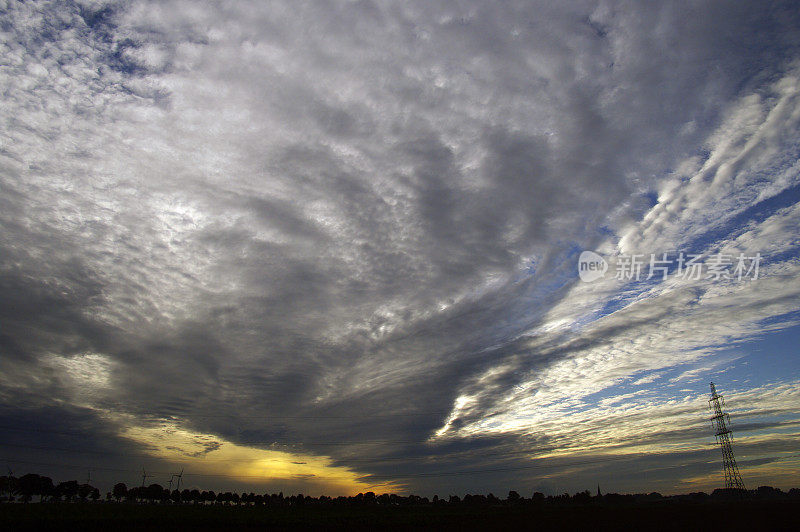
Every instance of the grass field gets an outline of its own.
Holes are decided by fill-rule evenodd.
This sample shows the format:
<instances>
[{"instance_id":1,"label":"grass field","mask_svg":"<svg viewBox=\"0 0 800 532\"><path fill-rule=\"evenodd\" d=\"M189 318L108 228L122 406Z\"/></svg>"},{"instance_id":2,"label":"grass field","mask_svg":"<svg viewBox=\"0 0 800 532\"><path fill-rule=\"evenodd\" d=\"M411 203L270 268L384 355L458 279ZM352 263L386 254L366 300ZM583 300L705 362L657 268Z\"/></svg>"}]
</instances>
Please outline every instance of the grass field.
<instances>
[{"instance_id":1,"label":"grass field","mask_svg":"<svg viewBox=\"0 0 800 532\"><path fill-rule=\"evenodd\" d=\"M347 530L387 529L484 530L495 529L558 530L696 530L723 527L735 530L800 530L800 505L795 501L745 501L741 502L675 503L641 504L621 507L596 505L557 507L510 506L484 507L387 507L375 506L353 507L330 507L316 506L289 508L218 506L176 506L90 503L80 504L53 503L0 505L0 529L5 530L157 530L196 530L209 529L224 530L324 529Z\"/></svg>"}]
</instances>

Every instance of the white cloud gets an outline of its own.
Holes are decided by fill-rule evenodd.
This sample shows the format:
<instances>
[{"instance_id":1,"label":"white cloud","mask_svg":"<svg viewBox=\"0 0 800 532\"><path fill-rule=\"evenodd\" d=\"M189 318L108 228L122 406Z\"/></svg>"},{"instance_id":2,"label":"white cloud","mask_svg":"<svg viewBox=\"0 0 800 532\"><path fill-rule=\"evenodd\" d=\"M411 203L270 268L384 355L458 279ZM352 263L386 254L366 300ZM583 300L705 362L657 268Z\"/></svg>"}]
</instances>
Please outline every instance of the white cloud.
<instances>
[{"instance_id":1,"label":"white cloud","mask_svg":"<svg viewBox=\"0 0 800 532\"><path fill-rule=\"evenodd\" d=\"M529 341L518 349L525 354L511 370L523 375L521 384L511 391L485 385L482 378L469 386L463 396L478 408L470 414L475 421L458 429L458 434L478 434L485 432L525 431L527 426L535 426L544 409L569 410L580 405L584 398L621 382L631 374L675 367L685 363L699 361L732 343L797 323L790 319L777 320L767 327L764 320L797 311L800 293L790 287L800 286L800 262L793 256L761 266L758 280L743 281L685 280L675 275L658 284L632 289L611 275L595 283L576 283L561 303L550 309L543 325L531 332ZM786 138L800 113L793 82L781 81L775 85L785 90L771 113L752 113L753 98L745 98L745 111L734 111L735 120L747 124L737 129L727 121L714 136L716 147L709 155L714 167L722 169L737 167L738 172L716 172L717 187L732 191L723 195L701 192L698 184L708 172L709 165L654 207L640 224L647 229L632 228L622 239L625 253L658 251L666 240L648 235L657 227L659 233L674 235L704 234L708 229L707 218L723 196L733 196L738 207L722 209L723 213L740 212L764 198L757 190L764 185L752 177L779 167L785 152L771 147L775 138ZM795 204L743 227L728 230L731 237L706 244L711 249L717 248L723 253L771 256L797 249L800 218ZM716 358L670 379L671 383L694 381L726 361ZM628 290L633 290L619 311L596 318L603 305ZM653 223L652 212L666 212L672 209L675 213L657 224ZM662 250L680 249L681 242L670 236ZM637 385L653 382L662 372L657 372L632 384ZM490 423L481 419L481 412L494 414ZM785 182L788 186L799 178L796 173ZM751 153L762 153L758 158L749 158ZM694 213L706 213L699 220ZM644 235L633 241L630 235Z\"/></svg>"}]
</instances>

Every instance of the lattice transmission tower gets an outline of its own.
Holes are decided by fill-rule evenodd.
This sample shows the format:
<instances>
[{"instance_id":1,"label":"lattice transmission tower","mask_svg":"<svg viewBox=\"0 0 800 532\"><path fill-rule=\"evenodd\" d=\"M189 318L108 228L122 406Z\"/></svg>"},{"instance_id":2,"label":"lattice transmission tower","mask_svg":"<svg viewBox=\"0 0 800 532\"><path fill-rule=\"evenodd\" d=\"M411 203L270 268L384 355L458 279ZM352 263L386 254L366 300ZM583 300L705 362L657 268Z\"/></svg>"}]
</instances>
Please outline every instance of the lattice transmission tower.
<instances>
[{"instance_id":1,"label":"lattice transmission tower","mask_svg":"<svg viewBox=\"0 0 800 532\"><path fill-rule=\"evenodd\" d=\"M712 425L715 431L715 438L722 451L726 489L745 490L745 487L738 470L732 447L733 437L730 428L730 418L728 414L723 411L724 405L724 401L723 396L717 393L714 383L710 382L711 396L709 403L709 407L713 413L711 419Z\"/></svg>"}]
</instances>

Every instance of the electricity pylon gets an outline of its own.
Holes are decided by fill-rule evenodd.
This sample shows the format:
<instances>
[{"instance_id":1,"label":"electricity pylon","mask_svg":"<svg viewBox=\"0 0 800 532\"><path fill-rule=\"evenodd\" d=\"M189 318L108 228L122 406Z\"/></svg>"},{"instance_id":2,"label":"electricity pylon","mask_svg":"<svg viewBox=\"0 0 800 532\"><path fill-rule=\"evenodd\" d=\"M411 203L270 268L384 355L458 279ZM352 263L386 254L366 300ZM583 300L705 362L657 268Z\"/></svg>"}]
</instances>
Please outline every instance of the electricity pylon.
<instances>
[{"instance_id":1,"label":"electricity pylon","mask_svg":"<svg viewBox=\"0 0 800 532\"><path fill-rule=\"evenodd\" d=\"M738 470L732 447L733 438L730 428L730 418L728 414L723 411L724 403L723 396L717 393L714 383L710 382L711 396L709 403L709 407L713 413L711 420L713 429L714 427L716 441L720 445L723 457L723 461L726 489L745 490L745 487Z\"/></svg>"}]
</instances>

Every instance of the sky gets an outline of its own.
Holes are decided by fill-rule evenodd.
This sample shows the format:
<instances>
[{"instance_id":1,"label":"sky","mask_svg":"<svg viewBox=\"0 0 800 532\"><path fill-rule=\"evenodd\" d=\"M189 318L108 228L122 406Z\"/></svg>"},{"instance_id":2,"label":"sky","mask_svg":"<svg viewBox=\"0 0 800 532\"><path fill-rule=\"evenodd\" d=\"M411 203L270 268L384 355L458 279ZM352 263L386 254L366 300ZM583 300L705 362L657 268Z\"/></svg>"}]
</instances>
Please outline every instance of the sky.
<instances>
[{"instance_id":1,"label":"sky","mask_svg":"<svg viewBox=\"0 0 800 532\"><path fill-rule=\"evenodd\" d=\"M725 396L744 485L800 486L800 97L800 12L792 2L383 2L0 1L0 465L18 475L34 471L60 481L75 478L109 489L114 482L163 484L183 469L183 488L339 495L370 491L429 495L595 491L683 493L723 487L722 462L708 417L709 381ZM585 282L578 267L582 251L594 251L608 270L601 278ZM676 259L685 256L706 268L691 277ZM644 261L639 278L625 268L637 257ZM653 271L653 256L670 265Z\"/></svg>"}]
</instances>

